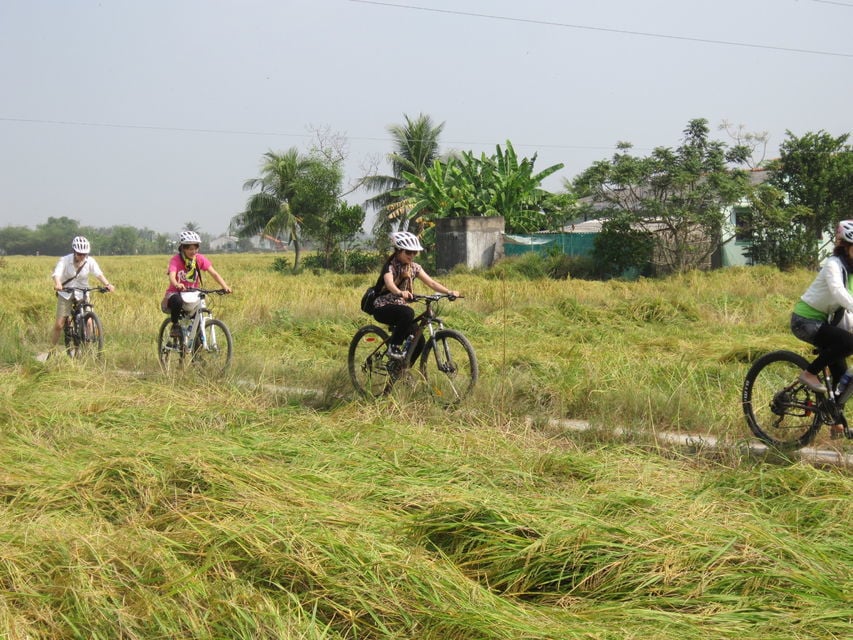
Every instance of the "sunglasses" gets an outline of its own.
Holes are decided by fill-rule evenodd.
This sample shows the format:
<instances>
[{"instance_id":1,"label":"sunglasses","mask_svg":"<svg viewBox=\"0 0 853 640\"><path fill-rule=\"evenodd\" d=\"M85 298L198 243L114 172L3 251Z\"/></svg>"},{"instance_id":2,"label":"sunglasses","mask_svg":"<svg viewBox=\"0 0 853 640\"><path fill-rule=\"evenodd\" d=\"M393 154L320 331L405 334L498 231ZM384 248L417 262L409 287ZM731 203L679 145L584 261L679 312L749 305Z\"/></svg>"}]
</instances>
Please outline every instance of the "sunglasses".
<instances>
[{"instance_id":1,"label":"sunglasses","mask_svg":"<svg viewBox=\"0 0 853 640\"><path fill-rule=\"evenodd\" d=\"M419 252L415 250L404 250L402 251L408 255L417 255Z\"/></svg>"}]
</instances>

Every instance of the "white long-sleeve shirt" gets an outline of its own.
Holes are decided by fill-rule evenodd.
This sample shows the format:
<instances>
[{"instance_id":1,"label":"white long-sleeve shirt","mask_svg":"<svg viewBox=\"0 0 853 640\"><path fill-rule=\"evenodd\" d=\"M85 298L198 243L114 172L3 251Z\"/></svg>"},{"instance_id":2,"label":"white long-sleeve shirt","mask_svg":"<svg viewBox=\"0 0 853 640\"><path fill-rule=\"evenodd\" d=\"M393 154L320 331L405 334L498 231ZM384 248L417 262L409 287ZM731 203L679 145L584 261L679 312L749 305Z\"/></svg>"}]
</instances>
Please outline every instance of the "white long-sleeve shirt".
<instances>
[{"instance_id":1,"label":"white long-sleeve shirt","mask_svg":"<svg viewBox=\"0 0 853 640\"><path fill-rule=\"evenodd\" d=\"M816 319L825 319L835 311L842 307L853 312L853 296L844 283L850 284L843 264L840 258L834 256L827 260L815 279L799 300L812 309L811 313L799 303L794 307L794 312L805 317ZM821 314L824 318L815 318L815 311Z\"/></svg>"}]
</instances>

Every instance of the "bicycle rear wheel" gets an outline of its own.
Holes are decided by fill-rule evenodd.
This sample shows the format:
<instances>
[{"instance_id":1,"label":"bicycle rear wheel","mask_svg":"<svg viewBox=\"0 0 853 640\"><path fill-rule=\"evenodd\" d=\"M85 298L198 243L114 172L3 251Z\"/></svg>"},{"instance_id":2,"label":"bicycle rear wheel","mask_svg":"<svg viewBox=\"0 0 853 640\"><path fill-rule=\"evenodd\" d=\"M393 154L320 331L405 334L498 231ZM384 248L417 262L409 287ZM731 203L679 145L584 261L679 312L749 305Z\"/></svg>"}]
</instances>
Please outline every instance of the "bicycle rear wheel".
<instances>
[{"instance_id":1,"label":"bicycle rear wheel","mask_svg":"<svg viewBox=\"0 0 853 640\"><path fill-rule=\"evenodd\" d=\"M465 336L454 330L444 329L438 331L426 344L420 362L420 370L435 400L450 407L465 398L474 386L478 378L478 365L473 348Z\"/></svg>"},{"instance_id":2,"label":"bicycle rear wheel","mask_svg":"<svg viewBox=\"0 0 853 640\"><path fill-rule=\"evenodd\" d=\"M224 323L217 319L206 319L202 337L201 329L196 336L193 344L192 365L201 368L207 373L214 375L224 374L230 366L233 355L233 341L230 331Z\"/></svg>"},{"instance_id":3,"label":"bicycle rear wheel","mask_svg":"<svg viewBox=\"0 0 853 640\"><path fill-rule=\"evenodd\" d=\"M807 360L798 354L787 351L776 351L767 354L756 360L746 375L742 393L742 406L749 428L755 436L768 445L783 450L798 449L812 442L822 423L822 414L818 407L827 400L824 394L816 393L798 381L798 374L809 365Z\"/></svg>"},{"instance_id":4,"label":"bicycle rear wheel","mask_svg":"<svg viewBox=\"0 0 853 640\"><path fill-rule=\"evenodd\" d=\"M389 391L393 383L393 375L388 366L394 367L399 365L386 357L388 334L382 328L372 325L367 325L359 329L354 336L350 344L348 354L348 369L351 380L357 392L364 397L378 397Z\"/></svg>"}]
</instances>

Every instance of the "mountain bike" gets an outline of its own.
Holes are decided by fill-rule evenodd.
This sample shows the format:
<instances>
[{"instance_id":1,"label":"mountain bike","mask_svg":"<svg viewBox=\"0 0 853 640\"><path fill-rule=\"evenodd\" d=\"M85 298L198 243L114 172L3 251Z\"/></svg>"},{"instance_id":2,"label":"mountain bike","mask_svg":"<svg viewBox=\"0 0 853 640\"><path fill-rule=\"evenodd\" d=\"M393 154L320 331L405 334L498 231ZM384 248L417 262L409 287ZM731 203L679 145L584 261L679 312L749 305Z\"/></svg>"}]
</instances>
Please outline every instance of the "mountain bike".
<instances>
[{"instance_id":1,"label":"mountain bike","mask_svg":"<svg viewBox=\"0 0 853 640\"><path fill-rule=\"evenodd\" d=\"M101 356L104 342L102 326L100 321L93 309L93 304L90 299L89 292L109 293L109 289L105 287L66 287L61 290L70 294L71 310L70 315L66 317L64 327L64 342L66 353L73 358L82 358L88 355L97 358Z\"/></svg>"},{"instance_id":2,"label":"mountain bike","mask_svg":"<svg viewBox=\"0 0 853 640\"><path fill-rule=\"evenodd\" d=\"M229 368L233 355L233 340L229 329L222 321L214 318L212 310L207 306L206 297L212 294L225 295L225 289L187 289L181 293L183 305L178 322L180 337L171 335L171 318L166 318L160 328L158 338L158 356L162 369L167 372L174 368L181 369L192 366L214 375L222 374Z\"/></svg>"},{"instance_id":3,"label":"mountain bike","mask_svg":"<svg viewBox=\"0 0 853 640\"><path fill-rule=\"evenodd\" d=\"M816 392L798 380L799 374L810 364L802 355L786 350L768 352L753 363L746 375L742 391L742 405L749 428L755 436L768 445L778 449L788 450L799 449L812 443L821 427L825 425L830 427L832 438L853 438L843 410L845 402L853 390L853 383L839 394L835 392L835 383L828 368L818 376L828 391L824 393Z\"/></svg>"},{"instance_id":4,"label":"mountain bike","mask_svg":"<svg viewBox=\"0 0 853 640\"><path fill-rule=\"evenodd\" d=\"M416 332L409 337L407 350L400 360L389 356L389 332L376 325L361 326L356 332L350 343L348 354L348 372L355 388L363 397L377 397L390 393L396 381L408 375L413 369L415 361L419 361L419 373L434 399L441 404L448 406L458 403L470 393L478 378L478 364L473 348L462 332L446 328L442 320L437 314L437 303L443 299L452 301L457 298L449 294L415 295L412 301L425 303L425 310L414 318ZM421 350L421 337L425 340Z\"/></svg>"}]
</instances>

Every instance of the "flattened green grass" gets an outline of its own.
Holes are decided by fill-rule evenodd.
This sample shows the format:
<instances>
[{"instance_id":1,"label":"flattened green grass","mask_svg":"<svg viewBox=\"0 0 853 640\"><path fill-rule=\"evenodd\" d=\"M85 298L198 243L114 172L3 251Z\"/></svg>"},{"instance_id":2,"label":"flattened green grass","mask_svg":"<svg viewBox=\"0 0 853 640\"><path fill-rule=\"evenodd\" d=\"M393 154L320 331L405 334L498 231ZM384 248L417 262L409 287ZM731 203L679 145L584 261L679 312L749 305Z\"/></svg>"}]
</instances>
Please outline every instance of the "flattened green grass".
<instances>
[{"instance_id":1,"label":"flattened green grass","mask_svg":"<svg viewBox=\"0 0 853 640\"><path fill-rule=\"evenodd\" d=\"M376 403L356 401L343 371L346 343L363 316L356 311L360 287L342 276L281 276L265 270L259 257L223 256L215 262L237 291L216 306L236 336L235 372L223 381L159 374L154 353L161 258L141 258L130 275L120 261L102 260L121 293L97 299L109 342L105 362L83 366L58 357L39 364L31 356L43 347L53 302L25 296L0 310L0 438L0 638L300 638L315 639L764 638L842 638L849 633L851 618L851 477L844 469L820 469L792 461L766 462L735 453L695 456L651 444L650 433L659 428L714 434L733 444L746 438L736 395L751 353L796 344L784 333L787 302L809 277L745 269L734 278L698 273L653 283L507 282L460 274L445 277L468 296L445 310L449 324L468 334L480 358L483 378L474 398L455 411L442 411L406 389ZM599 428L594 434L560 433L537 426L547 417L587 418ZM10 258L5 267L30 289L40 286L30 269L50 270L46 260ZM629 435L606 436L617 425ZM138 273L150 266L151 283Z\"/></svg>"}]
</instances>

